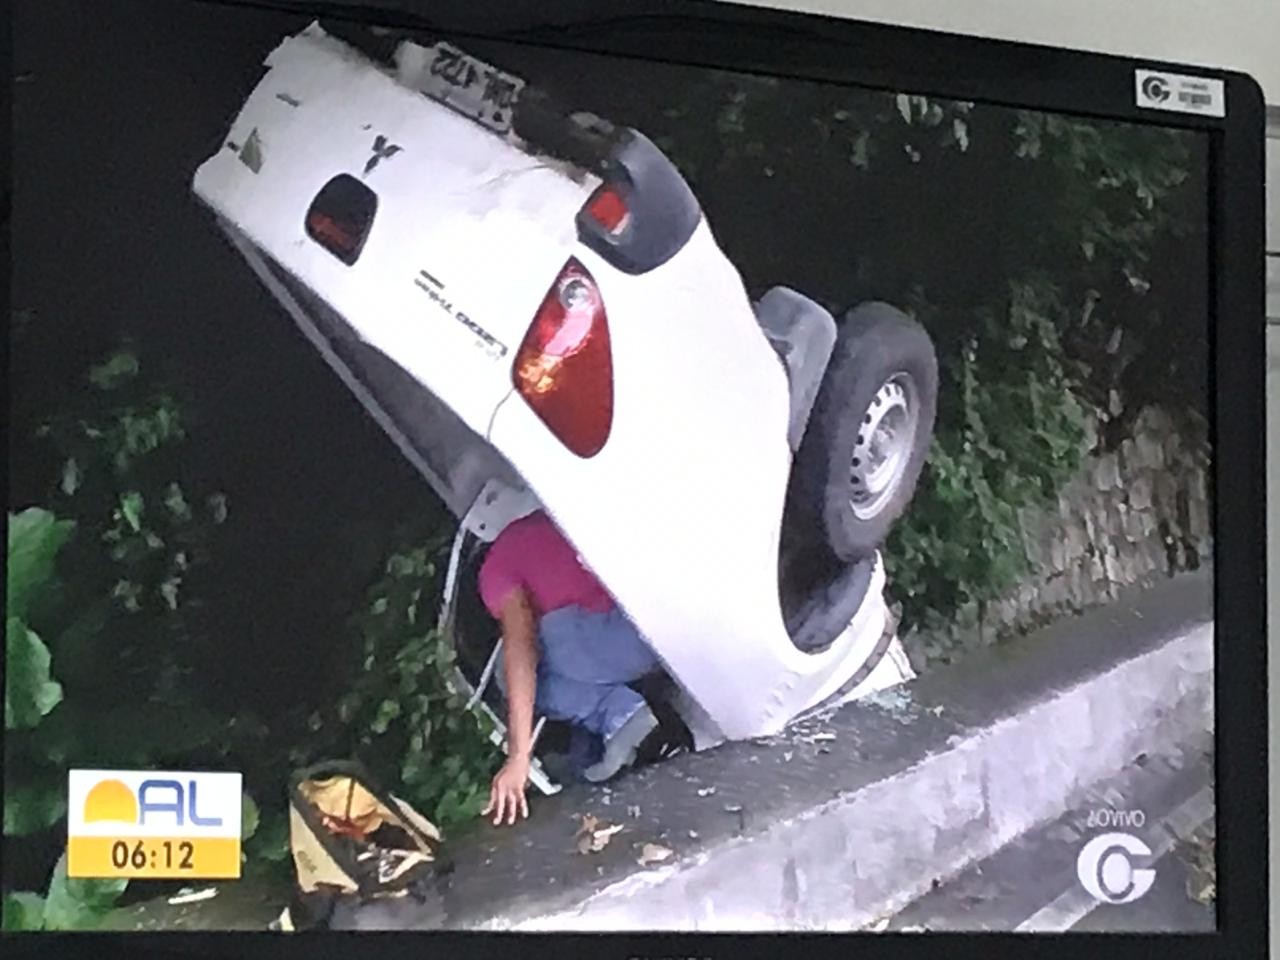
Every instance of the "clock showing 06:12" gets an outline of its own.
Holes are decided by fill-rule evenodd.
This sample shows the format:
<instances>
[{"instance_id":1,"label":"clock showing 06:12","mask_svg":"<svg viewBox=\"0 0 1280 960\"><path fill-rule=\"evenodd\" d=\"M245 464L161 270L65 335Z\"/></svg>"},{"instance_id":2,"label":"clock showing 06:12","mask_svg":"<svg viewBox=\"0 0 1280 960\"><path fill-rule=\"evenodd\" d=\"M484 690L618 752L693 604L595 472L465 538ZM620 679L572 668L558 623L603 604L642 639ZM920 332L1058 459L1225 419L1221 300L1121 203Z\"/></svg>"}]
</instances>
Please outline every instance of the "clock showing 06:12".
<instances>
[{"instance_id":1,"label":"clock showing 06:12","mask_svg":"<svg viewBox=\"0 0 1280 960\"><path fill-rule=\"evenodd\" d=\"M196 841L185 840L175 844L172 840L154 841L138 840L132 843L125 840L118 840L111 844L111 859L113 867L122 871L131 867L135 870L154 869L160 868L166 871L195 871L195 857Z\"/></svg>"},{"instance_id":2,"label":"clock showing 06:12","mask_svg":"<svg viewBox=\"0 0 1280 960\"><path fill-rule=\"evenodd\" d=\"M68 876L76 878L149 878L232 879L240 877L241 855L242 779L239 773L204 773L76 770L69 773L68 808Z\"/></svg>"}]
</instances>

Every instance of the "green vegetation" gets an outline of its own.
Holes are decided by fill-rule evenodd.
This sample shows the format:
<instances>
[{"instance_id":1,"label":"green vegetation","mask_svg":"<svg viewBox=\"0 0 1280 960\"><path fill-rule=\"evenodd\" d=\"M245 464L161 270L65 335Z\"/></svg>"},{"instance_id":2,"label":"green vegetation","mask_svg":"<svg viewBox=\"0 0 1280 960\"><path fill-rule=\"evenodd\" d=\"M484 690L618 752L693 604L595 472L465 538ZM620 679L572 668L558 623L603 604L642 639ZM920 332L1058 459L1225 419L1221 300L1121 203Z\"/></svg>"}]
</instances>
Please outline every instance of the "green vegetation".
<instances>
[{"instance_id":1,"label":"green vegetation","mask_svg":"<svg viewBox=\"0 0 1280 960\"><path fill-rule=\"evenodd\" d=\"M892 587L908 626L948 623L962 607L1000 595L1026 570L1018 515L1023 508L1052 502L1097 435L1103 445L1118 443L1143 406L1156 402L1180 413L1201 437L1208 380L1202 343L1207 324L1204 146L1187 133L937 100L908 94L859 93L819 84L787 84L765 77L701 74L679 105L658 110L633 102L633 124L655 135L692 179L717 236L756 293L776 284L794 285L839 312L866 299L886 299L916 314L936 340L940 365L940 407L935 442L918 494L886 548Z\"/></svg>"},{"instance_id":2,"label":"green vegetation","mask_svg":"<svg viewBox=\"0 0 1280 960\"><path fill-rule=\"evenodd\" d=\"M383 576L369 589L365 605L353 619L352 634L361 639L361 660L353 685L331 710L312 719L319 739L333 738L330 754L359 756L385 782L399 784L404 797L446 827L474 818L487 802L490 779L500 764L499 748L490 741L491 724L478 709L466 710L466 698L451 679L457 654L435 623L442 591L437 562L445 542L437 541L430 545L396 552L388 559Z\"/></svg>"},{"instance_id":3,"label":"green vegetation","mask_svg":"<svg viewBox=\"0 0 1280 960\"><path fill-rule=\"evenodd\" d=\"M229 494L214 473L239 453L236 430L199 417L259 417L253 396L167 389L159 364L125 344L60 393L47 386L12 428L23 436L22 490L9 504L5 791L6 891L6 928L94 926L126 891L126 884L68 880L60 856L67 769L74 767L202 767L242 771L246 785L246 870L286 873L288 862L284 785L290 771L313 760L355 756L445 829L475 817L499 758L486 721L452 687L453 651L436 626L448 522L443 511L407 497L351 521L341 505L292 503L300 483L292 473L249 506L249 483ZM886 548L893 591L910 625L934 625L1010 587L1023 570L1018 511L1053 499L1078 466L1091 436L1114 445L1144 405L1157 402L1202 423L1204 388L1204 282L1205 158L1191 135L898 95L700 73L683 85L678 107L638 85L602 84L585 106L646 131L668 149L693 182L717 237L756 294L777 283L802 289L836 311L873 297L898 303L922 319L938 346L942 388L936 439L915 503ZM348 481L350 504L379 500L389 469ZM283 472L329 471L314 443L309 464L282 456ZM47 336L48 348L14 362L38 370L64 347ZM38 328L32 314L15 317L15 342ZM222 427L219 455L200 458L205 437ZM315 393L291 412L309 416ZM269 523L274 509L288 510L286 523Z\"/></svg>"},{"instance_id":4,"label":"green vegetation","mask_svg":"<svg viewBox=\"0 0 1280 960\"><path fill-rule=\"evenodd\" d=\"M433 561L439 545L394 552L347 633L344 673L336 682L300 684L296 696L255 708L244 705L245 671L224 653L227 598L219 598L220 565L236 552L235 512L227 497L189 477L190 437L179 399L144 374L136 351L124 347L87 371L86 389L68 392L64 407L32 430L53 465L43 506L9 514L6 651L4 835L25 862L25 878L42 877L46 893L6 892L5 925L23 929L95 927L128 886L127 881L68 881L56 838L66 815L66 772L74 767L235 769L245 774L244 835L249 872L281 872L289 860L284 782L292 768L323 758L357 755L442 826L449 827L478 813L497 756L480 713L466 710L452 686L453 651L433 627L440 586Z\"/></svg>"}]
</instances>

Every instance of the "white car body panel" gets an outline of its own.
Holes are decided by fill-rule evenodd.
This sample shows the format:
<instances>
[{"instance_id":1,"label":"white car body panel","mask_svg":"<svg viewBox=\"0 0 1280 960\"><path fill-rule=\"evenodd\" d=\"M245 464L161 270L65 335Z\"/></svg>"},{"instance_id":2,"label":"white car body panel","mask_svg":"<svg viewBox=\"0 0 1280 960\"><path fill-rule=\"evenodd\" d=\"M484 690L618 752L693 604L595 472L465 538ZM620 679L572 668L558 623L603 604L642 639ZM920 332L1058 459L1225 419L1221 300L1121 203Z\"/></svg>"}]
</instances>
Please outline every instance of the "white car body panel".
<instances>
[{"instance_id":1,"label":"white car body panel","mask_svg":"<svg viewBox=\"0 0 1280 960\"><path fill-rule=\"evenodd\" d=\"M785 371L757 324L738 273L720 251L704 221L683 250L661 268L661 297L655 303L653 276L629 277L611 270L587 249L577 256L597 278L609 316L614 366L614 425L610 443L588 461L563 448L518 396L509 397L495 417L489 440L520 472L676 677L730 739L775 732L797 713L838 688L849 673L839 669L864 634L879 638L886 625L880 569L852 628L823 654L797 651L784 626L778 592L777 559L791 456L786 437L789 402Z\"/></svg>"},{"instance_id":2,"label":"white car body panel","mask_svg":"<svg viewBox=\"0 0 1280 960\"><path fill-rule=\"evenodd\" d=\"M530 156L445 107L425 108L429 101L315 29L284 41L265 61L271 69L246 102L226 141L239 146L256 130L262 161L257 174L229 147L218 152L197 170L194 191L226 220L337 310L366 342L392 358L449 405L475 431L484 436L495 407L511 388L510 363L539 305L577 241L573 218L593 186L573 181L554 165ZM348 268L305 235L304 215L318 191L339 172L360 173L370 159L377 135L402 148L396 155L381 160L363 180L380 198L374 228L356 265ZM472 330L455 320L415 282L423 269L444 284L443 296L508 348L498 358ZM443 149L452 162L423 168Z\"/></svg>"},{"instance_id":3,"label":"white car body panel","mask_svg":"<svg viewBox=\"0 0 1280 960\"><path fill-rule=\"evenodd\" d=\"M578 241L574 220L598 180L524 152L512 136L500 137L398 83L394 76L314 27L282 43L266 60L269 69L233 123L227 145L199 168L193 186L279 300L288 299L265 266L272 260L344 319L364 342L391 358L497 451L534 494L502 521L540 501L639 628L704 718L702 739L776 734L789 720L834 696L842 699L861 668L881 653L892 624L883 598L884 566L877 561L870 588L852 623L823 653L797 650L783 622L778 583L779 539L792 454L788 444L789 388L784 367L761 331L737 270L719 249L705 219L675 257L641 276L625 275ZM541 301L570 256L594 275L607 311L614 375L614 414L610 439L596 456L584 460L567 450L512 388L511 363ZM359 260L349 268L308 237L302 221L314 196L337 173L361 177L377 135L401 147L361 178L380 198L374 225ZM414 283L424 269L444 284L445 297L507 348L500 355ZM255 130L261 162L256 173L237 151ZM408 448L374 398L356 391L390 435ZM852 688L884 685L886 667ZM425 476L442 470L410 457ZM522 503L519 489L503 502Z\"/></svg>"}]
</instances>

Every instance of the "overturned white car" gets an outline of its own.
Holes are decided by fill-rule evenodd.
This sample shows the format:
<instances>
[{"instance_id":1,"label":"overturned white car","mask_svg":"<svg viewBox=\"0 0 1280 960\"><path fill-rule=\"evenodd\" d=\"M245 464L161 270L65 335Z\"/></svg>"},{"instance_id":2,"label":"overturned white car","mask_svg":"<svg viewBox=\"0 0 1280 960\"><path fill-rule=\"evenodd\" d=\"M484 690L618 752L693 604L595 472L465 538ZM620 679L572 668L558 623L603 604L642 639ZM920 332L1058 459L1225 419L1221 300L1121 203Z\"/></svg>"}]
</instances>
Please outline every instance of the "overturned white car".
<instances>
[{"instance_id":1,"label":"overturned white car","mask_svg":"<svg viewBox=\"0 0 1280 960\"><path fill-rule=\"evenodd\" d=\"M804 713L899 679L907 670L884 599L879 546L911 498L930 441L938 386L933 347L921 327L887 304L863 304L840 320L797 292L779 286L753 303L676 167L642 133L561 108L547 94L444 43L431 46L381 36L339 38L314 25L279 45L218 151L198 168L193 186L245 260L461 522L448 580L443 626L455 630L469 687L484 687L497 630L460 629L457 599L483 551L505 524L541 506L548 511L651 644L674 683L676 704L698 744L773 733Z\"/></svg>"}]
</instances>

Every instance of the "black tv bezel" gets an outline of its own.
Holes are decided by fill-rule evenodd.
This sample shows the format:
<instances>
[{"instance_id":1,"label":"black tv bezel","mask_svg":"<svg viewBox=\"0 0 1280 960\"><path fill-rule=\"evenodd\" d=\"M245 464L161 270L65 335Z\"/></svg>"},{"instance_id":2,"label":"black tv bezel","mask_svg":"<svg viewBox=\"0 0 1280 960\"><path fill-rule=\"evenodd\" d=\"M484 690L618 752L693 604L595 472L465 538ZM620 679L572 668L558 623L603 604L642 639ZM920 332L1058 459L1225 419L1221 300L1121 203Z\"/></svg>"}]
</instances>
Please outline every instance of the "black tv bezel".
<instances>
[{"instance_id":1,"label":"black tv bezel","mask_svg":"<svg viewBox=\"0 0 1280 960\"><path fill-rule=\"evenodd\" d=\"M269 934L157 933L68 938L48 934L6 939L6 946L99 953L116 945L131 955L165 954L299 956L364 949L372 953L417 956L424 948L451 956L504 954L638 958L645 960L769 956L789 949L841 958L853 949L868 957L1145 957L1157 949L1167 958L1246 957L1266 949L1268 925L1265 464L1264 96L1257 82L1242 72L1011 42L708 0L372 0L360 4L280 0L196 0L219 3L230 17L240 8L361 22L468 38L497 39L563 49L808 79L1205 132L1210 138L1212 320L1210 326L1215 562L1218 932L1214 934L805 934L485 934L448 932L290 937ZM1226 83L1225 119L1143 110L1134 103L1134 70L1141 68L1216 78Z\"/></svg>"}]
</instances>

